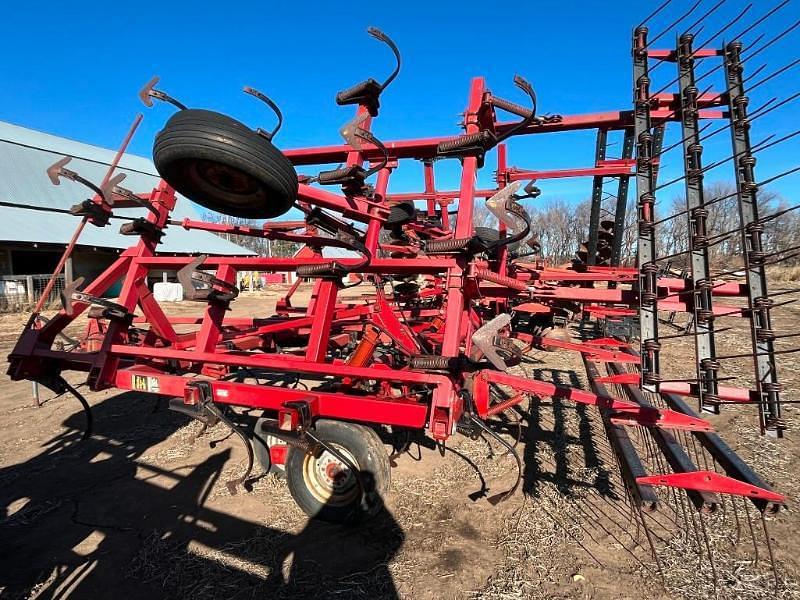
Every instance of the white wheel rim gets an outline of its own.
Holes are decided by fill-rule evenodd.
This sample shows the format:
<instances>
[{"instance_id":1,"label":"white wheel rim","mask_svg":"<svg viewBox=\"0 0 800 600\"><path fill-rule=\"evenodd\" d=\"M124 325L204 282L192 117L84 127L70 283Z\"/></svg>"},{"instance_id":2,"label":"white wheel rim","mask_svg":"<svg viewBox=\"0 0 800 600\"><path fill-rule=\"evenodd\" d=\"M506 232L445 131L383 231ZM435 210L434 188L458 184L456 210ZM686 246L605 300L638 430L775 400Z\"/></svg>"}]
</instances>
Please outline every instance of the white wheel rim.
<instances>
[{"instance_id":1,"label":"white wheel rim","mask_svg":"<svg viewBox=\"0 0 800 600\"><path fill-rule=\"evenodd\" d=\"M318 457L306 454L303 465L303 475L306 486L311 493L319 502L333 506L340 506L350 504L358 495L358 482L356 476L350 468L327 450L323 451ZM336 444L331 445L353 464L357 466L355 459L349 451Z\"/></svg>"}]
</instances>

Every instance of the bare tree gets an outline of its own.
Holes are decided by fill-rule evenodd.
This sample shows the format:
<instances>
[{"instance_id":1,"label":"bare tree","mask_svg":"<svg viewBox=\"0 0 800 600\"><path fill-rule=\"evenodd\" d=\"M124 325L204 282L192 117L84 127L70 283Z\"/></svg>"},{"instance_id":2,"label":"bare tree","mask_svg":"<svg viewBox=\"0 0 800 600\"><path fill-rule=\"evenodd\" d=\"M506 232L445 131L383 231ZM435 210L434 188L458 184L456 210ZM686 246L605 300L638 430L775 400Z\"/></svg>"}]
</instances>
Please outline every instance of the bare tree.
<instances>
[{"instance_id":1,"label":"bare tree","mask_svg":"<svg viewBox=\"0 0 800 600\"><path fill-rule=\"evenodd\" d=\"M301 244L283 240L270 240L260 237L241 235L233 233L218 233L216 235L251 251L261 256L290 257L300 249ZM240 218L213 212L207 212L202 216L205 221L213 223L221 223L236 226L246 226L254 228L261 228L264 223L257 220Z\"/></svg>"}]
</instances>

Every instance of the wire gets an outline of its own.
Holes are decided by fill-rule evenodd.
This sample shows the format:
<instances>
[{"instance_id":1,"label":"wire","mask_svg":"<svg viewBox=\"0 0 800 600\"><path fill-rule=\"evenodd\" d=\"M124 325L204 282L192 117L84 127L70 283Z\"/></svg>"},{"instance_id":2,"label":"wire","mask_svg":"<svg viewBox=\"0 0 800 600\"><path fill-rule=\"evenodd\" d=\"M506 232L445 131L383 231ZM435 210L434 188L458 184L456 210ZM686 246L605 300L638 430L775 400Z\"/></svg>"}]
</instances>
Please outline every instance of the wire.
<instances>
[{"instance_id":1,"label":"wire","mask_svg":"<svg viewBox=\"0 0 800 600\"><path fill-rule=\"evenodd\" d=\"M31 210L43 212L50 212L60 214L64 214L72 216L76 216L68 209L64 209L52 207L46 207L21 203L16 203L4 201L0 201L0 207L20 208L21 209ZM135 220L135 217L116 215L110 214L109 219L130 220Z\"/></svg>"},{"instance_id":2,"label":"wire","mask_svg":"<svg viewBox=\"0 0 800 600\"><path fill-rule=\"evenodd\" d=\"M14 140L4 138L0 138L0 142L8 143L17 146L30 149L47 152L49 153L81 160L95 164L106 166L111 166L112 162L107 162L78 155L60 152L51 148L46 148L29 144L27 144ZM121 170L145 175L160 178L159 174L128 167L119 167Z\"/></svg>"},{"instance_id":3,"label":"wire","mask_svg":"<svg viewBox=\"0 0 800 600\"><path fill-rule=\"evenodd\" d=\"M62 214L71 214L68 209L62 209L25 204L15 203L3 201L0 201L0 206L6 207L17 208L39 211L44 212L50 212Z\"/></svg>"}]
</instances>

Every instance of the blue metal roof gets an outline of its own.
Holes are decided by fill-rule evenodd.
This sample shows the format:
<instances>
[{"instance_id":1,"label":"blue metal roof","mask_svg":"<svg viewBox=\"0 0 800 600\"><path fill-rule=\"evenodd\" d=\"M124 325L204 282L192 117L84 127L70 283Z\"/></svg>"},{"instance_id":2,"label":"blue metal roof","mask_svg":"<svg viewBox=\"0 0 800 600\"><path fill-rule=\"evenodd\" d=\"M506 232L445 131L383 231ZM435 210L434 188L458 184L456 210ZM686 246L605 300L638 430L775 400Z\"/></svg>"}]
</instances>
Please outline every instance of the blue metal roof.
<instances>
[{"instance_id":1,"label":"blue metal roof","mask_svg":"<svg viewBox=\"0 0 800 600\"><path fill-rule=\"evenodd\" d=\"M0 121L0 201L66 209L88 197L88 190L80 184L62 179L59 186L52 185L45 170L62 156L73 156L67 168L77 172L90 181L101 182L116 152ZM68 244L79 219L69 215L0 206L0 242L32 242L58 244ZM253 255L251 251L207 232L185 230L179 227L167 227L158 250L165 253L203 253L219 255ZM121 185L138 193L148 192L156 186L159 180L153 163L146 158L125 153L117 170L128 175ZM136 238L120 235L118 231L120 222L113 220L103 228L92 226L86 227L79 241L80 246L115 248L127 248L135 243ZM180 196L171 217L177 219L188 218L197 219L198 215L190 201ZM143 216L147 211L143 209L124 209L114 213L125 215Z\"/></svg>"}]
</instances>

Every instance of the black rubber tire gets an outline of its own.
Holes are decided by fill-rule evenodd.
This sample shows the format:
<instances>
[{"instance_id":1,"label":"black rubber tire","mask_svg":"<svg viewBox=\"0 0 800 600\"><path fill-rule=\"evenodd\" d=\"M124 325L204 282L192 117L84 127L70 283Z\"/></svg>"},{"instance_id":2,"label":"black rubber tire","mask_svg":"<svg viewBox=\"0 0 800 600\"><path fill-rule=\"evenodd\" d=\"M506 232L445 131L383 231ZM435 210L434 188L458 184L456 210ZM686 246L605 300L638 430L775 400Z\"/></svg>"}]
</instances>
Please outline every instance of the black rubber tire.
<instances>
[{"instance_id":1,"label":"black rubber tire","mask_svg":"<svg viewBox=\"0 0 800 600\"><path fill-rule=\"evenodd\" d=\"M356 482L356 492L350 491L350 495L337 500L332 496L326 501L322 500L310 489L305 476L306 470L306 461L313 461L316 459L297 447L290 447L286 463L286 473L287 485L292 496L300 508L310 517L333 523L353 522L369 515L377 514L383 507L381 499L390 486L390 463L388 454L381 439L373 429L361 425L331 420L318 420L315 425L315 436L350 454L369 489L362 493Z\"/></svg>"},{"instance_id":2,"label":"black rubber tire","mask_svg":"<svg viewBox=\"0 0 800 600\"><path fill-rule=\"evenodd\" d=\"M477 226L475 229L475 234L481 241L490 246L499 242L500 240L500 234L498 230L489 227ZM519 248L521 242L517 241L509 245L509 250L513 252ZM492 248L491 252L495 251Z\"/></svg>"},{"instance_id":3,"label":"black rubber tire","mask_svg":"<svg viewBox=\"0 0 800 600\"><path fill-rule=\"evenodd\" d=\"M416 209L413 202L402 202L391 207L390 212L386 219L384 227L389 228L411 222L415 217L416 213Z\"/></svg>"},{"instance_id":4,"label":"black rubber tire","mask_svg":"<svg viewBox=\"0 0 800 600\"><path fill-rule=\"evenodd\" d=\"M297 174L291 162L270 142L237 120L216 112L199 109L187 109L175 113L156 136L153 151L154 164L161 177L178 192L206 208L235 217L258 219L274 218L287 212L297 198L298 186Z\"/></svg>"},{"instance_id":5,"label":"black rubber tire","mask_svg":"<svg viewBox=\"0 0 800 600\"><path fill-rule=\"evenodd\" d=\"M273 464L270 456L269 445L267 437L262 431L260 425L265 422L273 425L277 425L277 419L273 419L262 417L256 421L251 439L251 443L256 461L266 475L273 475L279 478L285 478L285 466Z\"/></svg>"}]
</instances>

